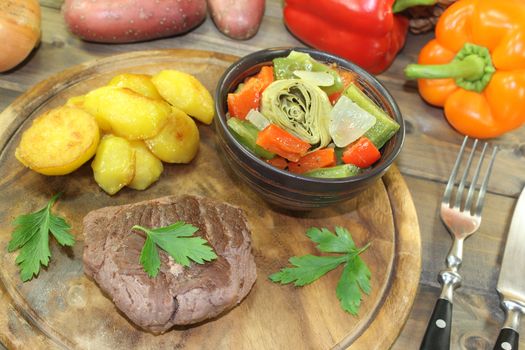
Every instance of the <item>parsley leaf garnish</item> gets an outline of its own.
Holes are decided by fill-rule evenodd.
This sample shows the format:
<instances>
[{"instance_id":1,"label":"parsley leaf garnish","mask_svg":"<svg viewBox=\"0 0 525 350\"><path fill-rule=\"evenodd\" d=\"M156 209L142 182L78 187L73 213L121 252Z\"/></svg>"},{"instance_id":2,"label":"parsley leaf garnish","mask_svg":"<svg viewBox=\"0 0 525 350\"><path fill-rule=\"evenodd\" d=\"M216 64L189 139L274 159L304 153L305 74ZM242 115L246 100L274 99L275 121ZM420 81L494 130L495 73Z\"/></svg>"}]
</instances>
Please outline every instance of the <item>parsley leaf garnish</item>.
<instances>
[{"instance_id":1,"label":"parsley leaf garnish","mask_svg":"<svg viewBox=\"0 0 525 350\"><path fill-rule=\"evenodd\" d=\"M39 273L41 265L48 266L51 255L49 248L49 233L50 231L60 245L65 246L73 246L75 242L74 238L70 233L71 226L61 217L51 214L51 208L61 194L61 192L52 197L46 206L35 212L17 217L13 222L15 229L12 234L12 238L8 245L8 251L12 252L20 248L20 252L15 261L20 267L20 274L21 280L25 282L30 280Z\"/></svg>"},{"instance_id":2,"label":"parsley leaf garnish","mask_svg":"<svg viewBox=\"0 0 525 350\"><path fill-rule=\"evenodd\" d=\"M160 269L161 261L157 250L155 246L157 246L165 251L178 263L186 267L190 266L190 260L200 264L216 259L217 256L206 240L200 237L192 237L199 228L187 223L180 221L168 226L157 228L147 228L137 225L133 226L132 229L140 230L146 233L146 240L140 255L140 262L149 277L156 277Z\"/></svg>"},{"instance_id":3,"label":"parsley leaf garnish","mask_svg":"<svg viewBox=\"0 0 525 350\"><path fill-rule=\"evenodd\" d=\"M345 265L336 289L336 295L340 302L342 308L353 315L357 316L362 298L362 292L369 294L371 290L370 281L371 273L366 264L359 255L368 248L370 243L361 248L357 248L348 230L341 227L335 227L335 234L325 228L309 228L306 233L309 238L317 244L316 248L322 252L329 253L339 253L343 255L320 256L308 255L297 257L290 257L289 262L294 266L284 268L268 277L272 282L284 284L292 283L296 286L302 286L311 283L342 264Z\"/></svg>"}]
</instances>

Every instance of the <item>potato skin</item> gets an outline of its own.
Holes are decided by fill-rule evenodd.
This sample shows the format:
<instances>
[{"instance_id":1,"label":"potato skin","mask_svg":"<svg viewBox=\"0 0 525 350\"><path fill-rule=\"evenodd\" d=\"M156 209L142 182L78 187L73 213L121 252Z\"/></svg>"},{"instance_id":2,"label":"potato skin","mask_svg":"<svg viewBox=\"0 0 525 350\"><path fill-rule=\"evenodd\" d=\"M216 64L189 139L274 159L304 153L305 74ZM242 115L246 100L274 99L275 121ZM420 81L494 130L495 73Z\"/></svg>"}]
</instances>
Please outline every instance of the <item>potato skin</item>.
<instances>
[{"instance_id":1,"label":"potato skin","mask_svg":"<svg viewBox=\"0 0 525 350\"><path fill-rule=\"evenodd\" d=\"M195 122L186 113L173 107L173 112L170 116L166 125L159 134L152 138L145 140L146 145L156 157L167 163L188 163L194 158L198 151L199 145L199 132Z\"/></svg>"},{"instance_id":2,"label":"potato skin","mask_svg":"<svg viewBox=\"0 0 525 350\"><path fill-rule=\"evenodd\" d=\"M162 98L151 81L151 75L141 74L123 73L125 74L120 74L112 78L108 85L113 86L127 88L137 93L153 99L162 99Z\"/></svg>"},{"instance_id":3,"label":"potato skin","mask_svg":"<svg viewBox=\"0 0 525 350\"><path fill-rule=\"evenodd\" d=\"M231 38L239 40L245 40L251 38L257 33L265 11L265 0L208 0L208 4L212 18L219 31Z\"/></svg>"},{"instance_id":4,"label":"potato skin","mask_svg":"<svg viewBox=\"0 0 525 350\"><path fill-rule=\"evenodd\" d=\"M152 76L152 81L160 95L173 106L183 111L187 114L206 124L210 124L212 122L214 115L213 99L207 89L203 86L201 82L193 76L187 73L175 70L164 70Z\"/></svg>"},{"instance_id":5,"label":"potato skin","mask_svg":"<svg viewBox=\"0 0 525 350\"><path fill-rule=\"evenodd\" d=\"M86 94L84 102L84 109L95 116L101 129L107 132L111 131L116 135L124 137L129 140L138 140L152 137L158 133L164 126L171 111L171 106L167 103L161 100L151 99L126 88L122 88L111 86L106 86L94 90Z\"/></svg>"},{"instance_id":6,"label":"potato skin","mask_svg":"<svg viewBox=\"0 0 525 350\"><path fill-rule=\"evenodd\" d=\"M128 185L128 187L138 190L143 190L147 188L152 184L158 180L163 170L163 165L161 161L151 153L143 141L133 141L129 143L135 151L135 168L133 180Z\"/></svg>"},{"instance_id":7,"label":"potato skin","mask_svg":"<svg viewBox=\"0 0 525 350\"><path fill-rule=\"evenodd\" d=\"M94 155L100 140L99 129L93 116L78 108L67 106L63 106L51 110L37 117L32 124L22 135L20 143L15 152L16 159L36 172L46 175L64 175L74 171L87 161Z\"/></svg>"},{"instance_id":8,"label":"potato skin","mask_svg":"<svg viewBox=\"0 0 525 350\"><path fill-rule=\"evenodd\" d=\"M111 195L115 194L122 188L130 183L134 177L135 167L135 151L127 139L112 135L105 135L100 142L96 152L96 155L91 165L94 173L95 182L106 192Z\"/></svg>"},{"instance_id":9,"label":"potato skin","mask_svg":"<svg viewBox=\"0 0 525 350\"><path fill-rule=\"evenodd\" d=\"M206 0L65 0L62 10L65 21L70 31L87 41L106 43L121 43L143 41L170 36L186 32L195 27L205 19L207 7Z\"/></svg>"}]
</instances>

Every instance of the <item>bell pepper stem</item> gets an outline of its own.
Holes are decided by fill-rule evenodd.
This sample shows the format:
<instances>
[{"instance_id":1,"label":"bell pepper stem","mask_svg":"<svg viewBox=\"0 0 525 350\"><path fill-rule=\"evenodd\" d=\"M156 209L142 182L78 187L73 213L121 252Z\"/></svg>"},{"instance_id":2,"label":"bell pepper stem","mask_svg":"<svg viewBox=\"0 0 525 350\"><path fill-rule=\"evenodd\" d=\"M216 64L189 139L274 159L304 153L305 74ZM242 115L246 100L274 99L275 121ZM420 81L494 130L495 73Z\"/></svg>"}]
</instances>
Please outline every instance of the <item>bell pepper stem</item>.
<instances>
[{"instance_id":1,"label":"bell pepper stem","mask_svg":"<svg viewBox=\"0 0 525 350\"><path fill-rule=\"evenodd\" d=\"M463 78L469 80L479 79L484 74L484 62L479 56L471 55L460 61L459 60L453 61L447 64L437 65L429 65L409 64L405 69L405 74L407 78L412 79L423 78L428 79L451 78Z\"/></svg>"},{"instance_id":2,"label":"bell pepper stem","mask_svg":"<svg viewBox=\"0 0 525 350\"><path fill-rule=\"evenodd\" d=\"M455 79L455 84L467 90L479 92L483 91L486 86L490 81L495 70L489 50L487 48L469 43L466 43L450 63L438 65L431 65L409 64L405 69L405 74L408 79L433 79L450 78Z\"/></svg>"},{"instance_id":3,"label":"bell pepper stem","mask_svg":"<svg viewBox=\"0 0 525 350\"><path fill-rule=\"evenodd\" d=\"M397 13L401 12L406 9L409 8L417 6L426 6L433 5L438 1L436 0L396 0L393 5L392 8L393 13Z\"/></svg>"}]
</instances>

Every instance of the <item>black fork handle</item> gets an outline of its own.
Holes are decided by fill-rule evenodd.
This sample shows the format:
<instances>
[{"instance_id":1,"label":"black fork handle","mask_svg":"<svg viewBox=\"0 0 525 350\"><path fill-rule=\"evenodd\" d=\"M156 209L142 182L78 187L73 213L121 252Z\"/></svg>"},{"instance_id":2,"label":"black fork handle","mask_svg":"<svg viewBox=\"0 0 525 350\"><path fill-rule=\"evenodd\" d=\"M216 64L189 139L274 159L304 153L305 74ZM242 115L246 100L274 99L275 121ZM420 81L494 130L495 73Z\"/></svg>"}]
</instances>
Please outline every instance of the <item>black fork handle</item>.
<instances>
[{"instance_id":1,"label":"black fork handle","mask_svg":"<svg viewBox=\"0 0 525 350\"><path fill-rule=\"evenodd\" d=\"M420 350L450 350L450 341L453 304L448 300L440 298L437 301L430 319L421 345Z\"/></svg>"},{"instance_id":2,"label":"black fork handle","mask_svg":"<svg viewBox=\"0 0 525 350\"><path fill-rule=\"evenodd\" d=\"M519 333L514 330L510 328L503 328L500 332L493 350L518 350L519 344Z\"/></svg>"}]
</instances>

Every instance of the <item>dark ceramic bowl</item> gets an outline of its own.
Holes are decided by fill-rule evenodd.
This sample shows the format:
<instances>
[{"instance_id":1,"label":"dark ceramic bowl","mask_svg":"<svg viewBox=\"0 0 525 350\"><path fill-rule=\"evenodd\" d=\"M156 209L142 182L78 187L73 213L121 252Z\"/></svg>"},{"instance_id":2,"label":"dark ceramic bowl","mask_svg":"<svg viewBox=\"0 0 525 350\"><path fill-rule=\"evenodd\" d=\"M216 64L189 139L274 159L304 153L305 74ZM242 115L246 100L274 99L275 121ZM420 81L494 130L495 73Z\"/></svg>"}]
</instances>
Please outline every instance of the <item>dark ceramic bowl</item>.
<instances>
[{"instance_id":1,"label":"dark ceramic bowl","mask_svg":"<svg viewBox=\"0 0 525 350\"><path fill-rule=\"evenodd\" d=\"M214 121L217 133L217 141L226 160L237 175L268 202L279 207L292 210L307 210L330 205L350 199L379 179L386 171L398 155L403 144L405 134L403 118L393 98L383 85L371 75L361 68L340 57L313 49L301 48L273 48L252 53L240 59L229 67L219 81L216 89L215 100L216 117ZM358 81L366 94L400 124L400 130L382 147L382 157L372 168L357 176L338 179L326 179L307 177L276 168L266 163L241 145L234 137L229 130L226 123L227 101L227 94L234 91L238 85L247 77L256 74L262 66L271 64L274 58L287 56L291 50L306 52L316 60L327 63L335 63L340 67L356 73L358 77Z\"/></svg>"}]
</instances>

